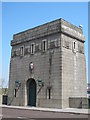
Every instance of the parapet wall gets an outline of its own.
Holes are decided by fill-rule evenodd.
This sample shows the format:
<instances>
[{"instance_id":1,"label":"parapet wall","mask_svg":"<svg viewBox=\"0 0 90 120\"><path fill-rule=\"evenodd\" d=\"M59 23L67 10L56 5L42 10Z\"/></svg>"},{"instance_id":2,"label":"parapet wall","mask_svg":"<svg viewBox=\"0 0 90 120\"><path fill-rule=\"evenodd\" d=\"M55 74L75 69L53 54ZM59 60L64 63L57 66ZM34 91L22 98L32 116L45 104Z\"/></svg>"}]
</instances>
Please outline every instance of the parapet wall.
<instances>
[{"instance_id":1,"label":"parapet wall","mask_svg":"<svg viewBox=\"0 0 90 120\"><path fill-rule=\"evenodd\" d=\"M63 33L75 38L84 42L85 40L85 36L83 34L82 30L79 28L66 21L62 19L60 19L44 24L31 29L18 33L19 34L14 34L13 39L11 42L11 46L22 43L23 42L24 42L37 39L41 37L44 37L55 33L62 32L63 32Z\"/></svg>"}]
</instances>

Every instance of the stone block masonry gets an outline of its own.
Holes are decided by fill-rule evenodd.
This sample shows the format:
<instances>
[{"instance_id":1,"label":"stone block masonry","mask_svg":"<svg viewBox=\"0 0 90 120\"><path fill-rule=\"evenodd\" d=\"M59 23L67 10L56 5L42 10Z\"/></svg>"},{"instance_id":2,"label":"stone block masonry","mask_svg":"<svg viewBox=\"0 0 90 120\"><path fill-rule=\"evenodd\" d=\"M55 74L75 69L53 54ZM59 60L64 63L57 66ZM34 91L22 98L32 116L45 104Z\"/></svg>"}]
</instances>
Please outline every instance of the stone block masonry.
<instances>
[{"instance_id":1,"label":"stone block masonry","mask_svg":"<svg viewBox=\"0 0 90 120\"><path fill-rule=\"evenodd\" d=\"M36 27L13 35L13 39L11 42L12 49L11 54L10 68L9 79L8 102L9 105L30 106L44 107L59 108L76 107L80 107L78 106L79 100L83 102L82 108L88 107L85 99L87 95L86 90L86 63L84 49L85 35L84 37L82 29L77 27L66 21L62 19L58 19L58 20L53 21ZM74 100L76 101L77 105L72 104Z\"/></svg>"}]
</instances>

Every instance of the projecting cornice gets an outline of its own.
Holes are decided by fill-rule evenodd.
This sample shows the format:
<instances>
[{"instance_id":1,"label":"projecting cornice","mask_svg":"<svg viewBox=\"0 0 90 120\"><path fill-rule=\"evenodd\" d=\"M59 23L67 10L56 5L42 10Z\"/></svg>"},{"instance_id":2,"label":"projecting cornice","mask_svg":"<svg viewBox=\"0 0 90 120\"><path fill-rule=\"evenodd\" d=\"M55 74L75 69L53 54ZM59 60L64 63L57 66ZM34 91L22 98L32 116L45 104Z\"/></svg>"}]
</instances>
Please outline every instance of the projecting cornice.
<instances>
[{"instance_id":1,"label":"projecting cornice","mask_svg":"<svg viewBox=\"0 0 90 120\"><path fill-rule=\"evenodd\" d=\"M59 32L70 36L74 38L83 42L85 42L85 36L83 34L82 30L79 28L66 21L62 19L60 19L50 22L47 23L36 27L25 31L19 33L14 35L13 38L13 40L11 42L11 46L18 45L16 44L21 44L21 43L29 41L34 40L38 38L44 37L52 34L59 33Z\"/></svg>"}]
</instances>

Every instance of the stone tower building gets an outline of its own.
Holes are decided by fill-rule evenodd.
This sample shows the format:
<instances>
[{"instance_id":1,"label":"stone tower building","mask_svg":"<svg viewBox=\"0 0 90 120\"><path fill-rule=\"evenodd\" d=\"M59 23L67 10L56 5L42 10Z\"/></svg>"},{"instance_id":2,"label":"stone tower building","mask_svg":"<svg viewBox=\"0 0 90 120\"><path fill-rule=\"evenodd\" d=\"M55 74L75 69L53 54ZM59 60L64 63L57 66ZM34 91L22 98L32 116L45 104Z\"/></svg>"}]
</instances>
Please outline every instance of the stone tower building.
<instances>
[{"instance_id":1,"label":"stone tower building","mask_svg":"<svg viewBox=\"0 0 90 120\"><path fill-rule=\"evenodd\" d=\"M62 19L58 19L58 20L53 21L25 31L19 33L14 35L12 40L11 43L12 49L11 54L9 82L8 100L8 104L11 105L27 106L48 107L57 108L78 107L82 107L82 108L86 107L87 103L86 96L87 96L86 89L86 65L84 49L85 36L83 34L82 29L77 27L66 21Z\"/></svg>"}]
</instances>

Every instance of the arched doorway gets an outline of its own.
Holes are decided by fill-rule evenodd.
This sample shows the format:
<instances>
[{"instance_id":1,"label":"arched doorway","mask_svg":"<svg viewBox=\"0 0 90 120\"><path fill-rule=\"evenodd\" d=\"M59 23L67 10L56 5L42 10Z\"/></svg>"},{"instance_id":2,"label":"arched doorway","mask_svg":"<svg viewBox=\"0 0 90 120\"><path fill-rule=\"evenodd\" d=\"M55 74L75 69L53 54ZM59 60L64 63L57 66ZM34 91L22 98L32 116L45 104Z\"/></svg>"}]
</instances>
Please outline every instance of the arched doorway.
<instances>
[{"instance_id":1,"label":"arched doorway","mask_svg":"<svg viewBox=\"0 0 90 120\"><path fill-rule=\"evenodd\" d=\"M28 106L36 106L36 83L34 79L29 79L27 83L28 87L28 92L27 90L28 94L27 92L28 98Z\"/></svg>"}]
</instances>

